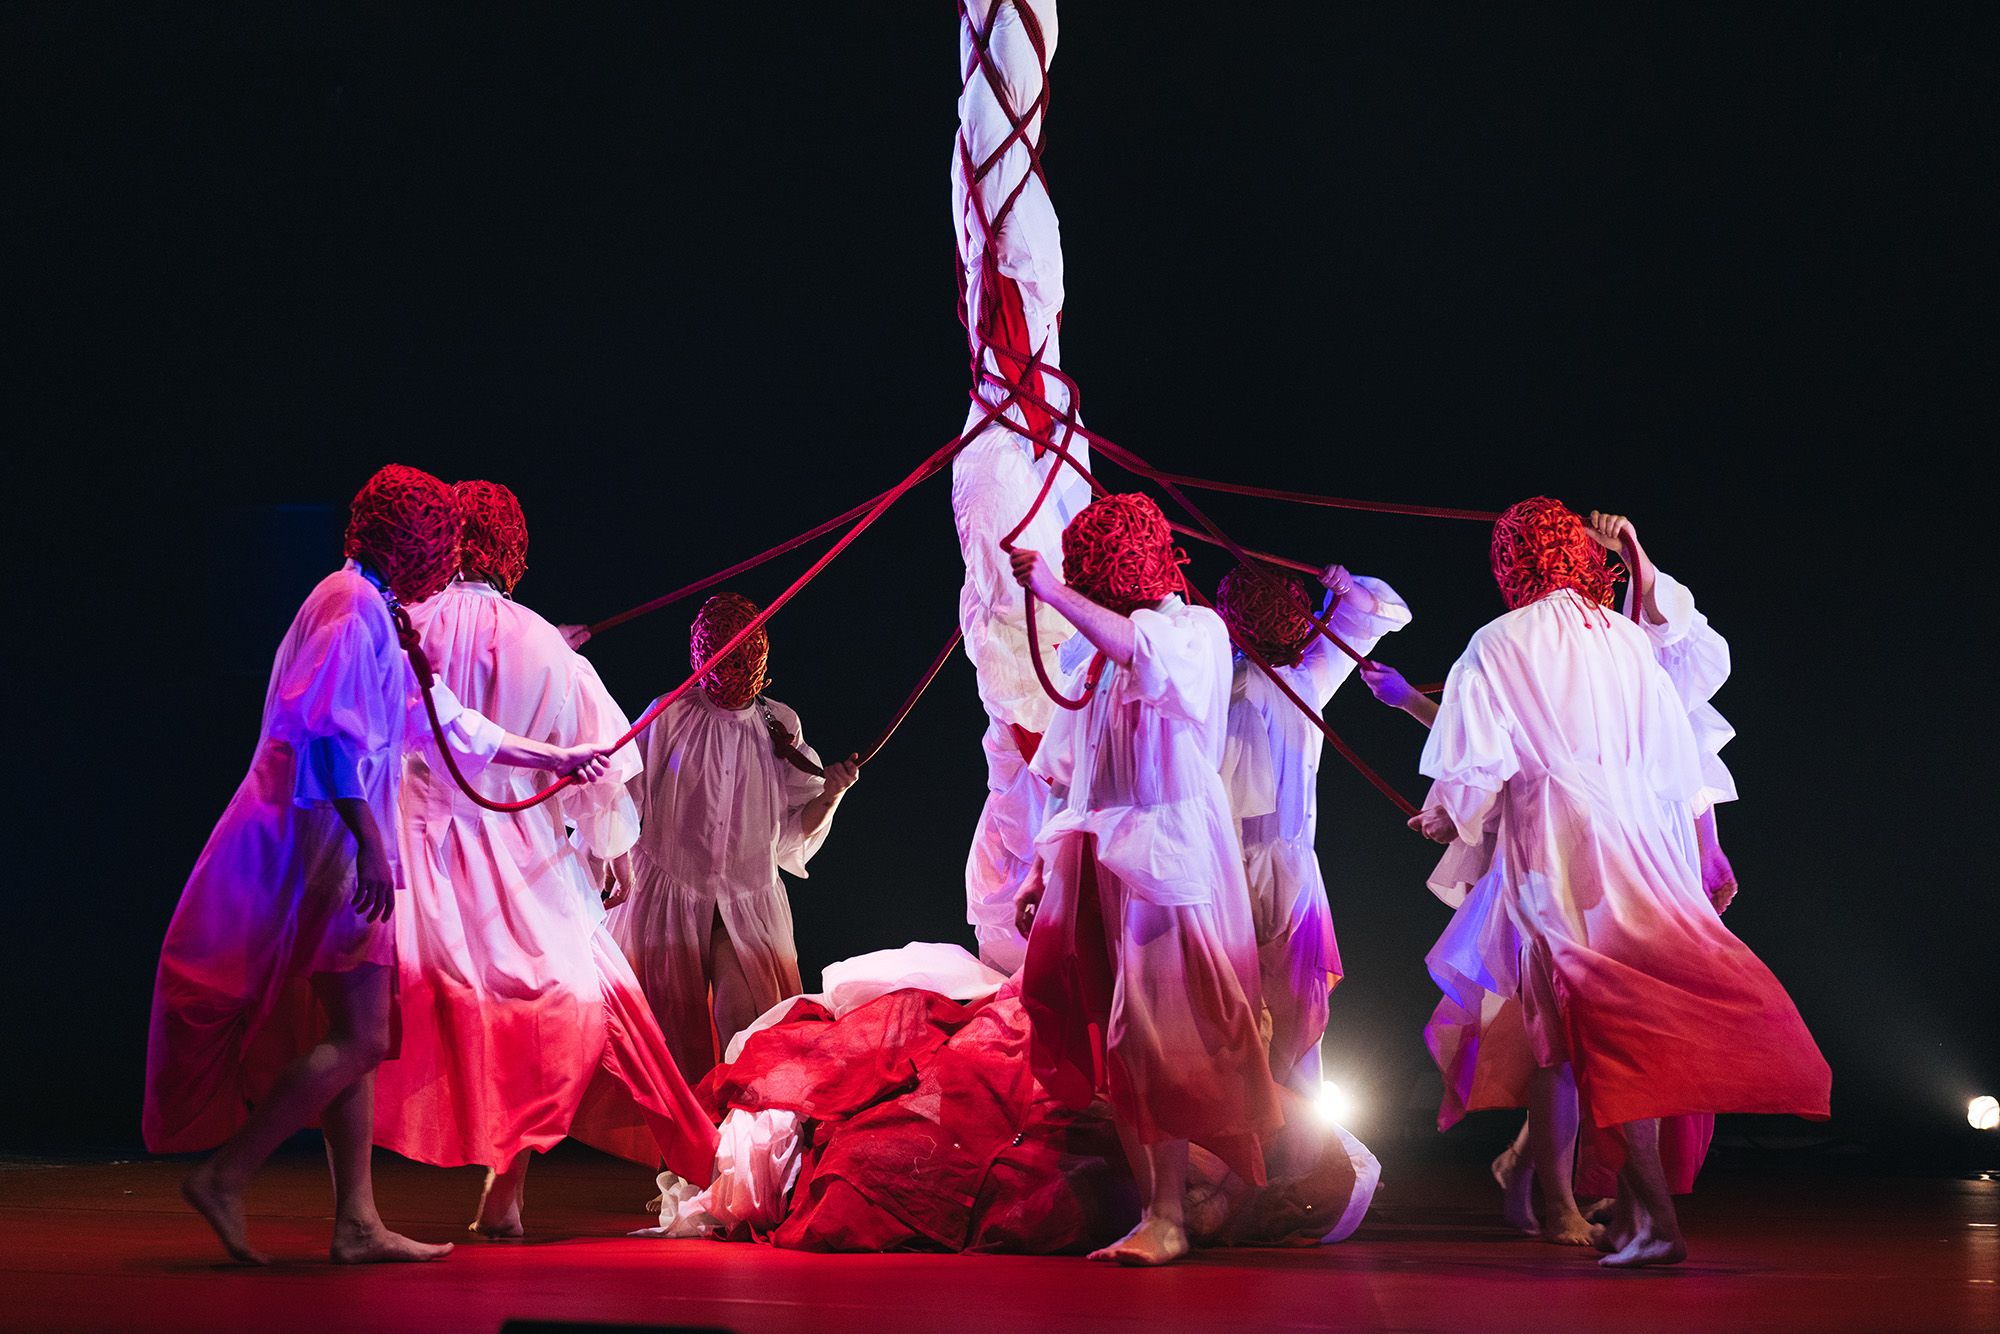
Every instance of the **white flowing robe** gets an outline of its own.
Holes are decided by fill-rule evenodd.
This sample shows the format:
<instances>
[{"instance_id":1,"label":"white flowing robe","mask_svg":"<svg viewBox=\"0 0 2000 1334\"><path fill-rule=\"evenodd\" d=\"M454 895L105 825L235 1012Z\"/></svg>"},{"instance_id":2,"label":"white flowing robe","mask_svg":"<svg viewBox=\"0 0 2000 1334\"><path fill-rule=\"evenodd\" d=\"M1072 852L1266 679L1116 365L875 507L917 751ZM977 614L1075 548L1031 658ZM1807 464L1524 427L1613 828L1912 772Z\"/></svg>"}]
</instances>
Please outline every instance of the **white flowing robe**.
<instances>
[{"instance_id":1,"label":"white flowing robe","mask_svg":"<svg viewBox=\"0 0 2000 1334\"><path fill-rule=\"evenodd\" d=\"M484 810L464 795L446 772L417 755L408 762L402 796L405 888L395 916L403 1024L400 1057L381 1068L376 1099L376 1142L408 1157L443 1166L474 1164L503 1168L528 1149L545 1151L571 1133L600 1148L700 1176L712 1155L714 1130L674 1066L635 976L608 931L587 856L606 861L630 850L640 830L627 784L643 765L635 744L612 753L610 775L595 783L569 787L537 806L513 814ZM563 747L615 740L629 725L590 664L544 619L484 582L460 580L411 611L428 655L456 694L515 735ZM478 786L491 800L519 801L556 779L552 773L517 767L498 771Z\"/></svg>"},{"instance_id":2,"label":"white flowing robe","mask_svg":"<svg viewBox=\"0 0 2000 1334\"><path fill-rule=\"evenodd\" d=\"M1144 1143L1184 1137L1208 1147L1253 1185L1264 1181L1260 1142L1281 1120L1256 1017L1260 994L1256 945L1236 826L1221 779L1231 677L1229 640L1220 616L1171 596L1157 609L1132 612L1135 649L1130 667L1107 665L1086 707L1058 714L1033 763L1062 798L1037 840L1046 888L1029 943L1021 990L1032 1021L1035 1074L1057 1097L1081 1106L1102 1089ZM1088 1030L1102 1033L1101 1055Z\"/></svg>"},{"instance_id":3,"label":"white flowing robe","mask_svg":"<svg viewBox=\"0 0 2000 1334\"><path fill-rule=\"evenodd\" d=\"M958 618L989 722L983 739L988 795L974 832L966 870L967 920L974 927L983 962L1005 973L1019 968L1025 944L1013 925L1014 900L1033 861L1033 844L1048 809L1044 786L1028 773L1021 732L1040 736L1054 711L1033 670L1023 597L999 543L1028 512L1051 469L1061 469L1051 493L1015 545L1038 552L1060 576L1062 526L1089 498L1088 484L1052 453L1036 461L1029 441L996 423L976 433L953 462L952 504L965 571ZM988 289L987 259L1020 302L1030 352L1039 348L1044 365L1059 368L1063 262L1058 222L1044 182L1031 172L1032 153L1012 132L1009 108L1025 115L1043 89L1042 65L1029 32L1038 31L1052 60L1058 32L1054 0L969 0L961 17L959 127L951 168L953 220L965 282L969 325L978 331L992 304L1010 294ZM1074 631L1045 606L1036 612L1043 661L1051 680L1058 679L1055 650ZM968 430L1006 391L983 381L965 419ZM1000 73L998 89L977 64L976 32L991 32L989 55ZM1066 388L1044 375L1040 391L1058 410L1068 403ZM1086 441L1074 436L1065 447L1087 468ZM984 367L1004 375L1011 371L990 352L981 352ZM1041 132L1041 112L1026 116L1028 143ZM983 166L999 152L991 170L976 183L966 166ZM990 223L999 217L990 256L982 216ZM1029 416L1016 405L1006 415L1026 425Z\"/></svg>"},{"instance_id":4,"label":"white flowing robe","mask_svg":"<svg viewBox=\"0 0 2000 1334\"><path fill-rule=\"evenodd\" d=\"M831 822L809 836L804 831L802 809L823 792L823 779L800 770L776 755L762 710L766 707L816 765L819 757L803 740L796 712L763 696L745 710L723 709L697 687L689 689L642 733L638 743L646 766L631 786L643 822L634 853L635 888L629 901L610 913L611 930L633 965L679 1068L695 1084L716 1062L707 970L712 926L719 920L743 968L757 1013L801 991L791 910L779 870L806 879L806 864L824 842Z\"/></svg>"},{"instance_id":5,"label":"white flowing robe","mask_svg":"<svg viewBox=\"0 0 2000 1334\"><path fill-rule=\"evenodd\" d=\"M324 1027L308 983L311 975L395 964L395 933L391 922L366 922L352 907L358 845L332 804L347 797L365 800L384 838L399 890L407 881L396 844L399 788L405 753L434 745L417 684L380 588L351 560L313 588L280 644L267 690L260 736L250 768L196 862L163 942L153 1001L143 1122L144 1139L153 1152L186 1152L212 1147L234 1134L289 1060L311 1047ZM461 705L440 682L434 693L440 718L468 774L480 773L505 736L501 728Z\"/></svg>"},{"instance_id":6,"label":"white flowing robe","mask_svg":"<svg viewBox=\"0 0 2000 1334\"><path fill-rule=\"evenodd\" d=\"M1647 630L1563 591L1506 614L1478 632L1452 671L1421 765L1469 849L1493 843L1494 898L1519 938L1518 979L1522 1021L1537 1064L1573 1061L1587 1124L1601 1129L1637 1119L1732 1111L1825 1115L1830 1075L1795 1008L1771 973L1721 922L1702 888L1694 825L1695 804L1711 786L1685 699ZM1620 1153L1615 1143L1597 1148L1601 1159L1614 1168Z\"/></svg>"},{"instance_id":7,"label":"white flowing robe","mask_svg":"<svg viewBox=\"0 0 2000 1334\"><path fill-rule=\"evenodd\" d=\"M1222 776L1240 832L1260 960L1263 995L1272 1023L1270 1054L1273 1077L1310 1097L1319 1091L1318 1045L1328 1018L1328 991L1342 973L1328 896L1316 848L1317 772L1325 737L1264 672L1239 656L1235 665ZM1374 601L1370 610L1351 597L1322 612L1332 632L1365 657L1383 637L1411 622L1405 602L1383 581L1357 576L1354 584ZM1316 633L1296 665L1275 667L1276 674L1301 698L1321 711L1354 670L1354 661Z\"/></svg>"}]
</instances>

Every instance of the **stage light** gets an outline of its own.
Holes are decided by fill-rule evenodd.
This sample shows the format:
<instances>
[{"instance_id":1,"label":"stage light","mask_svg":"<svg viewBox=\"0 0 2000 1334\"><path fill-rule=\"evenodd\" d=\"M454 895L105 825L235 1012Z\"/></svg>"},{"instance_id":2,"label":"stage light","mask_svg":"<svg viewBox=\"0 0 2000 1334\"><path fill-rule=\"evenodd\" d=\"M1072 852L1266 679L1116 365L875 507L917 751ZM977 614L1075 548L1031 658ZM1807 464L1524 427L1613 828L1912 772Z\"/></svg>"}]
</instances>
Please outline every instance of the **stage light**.
<instances>
[{"instance_id":1,"label":"stage light","mask_svg":"<svg viewBox=\"0 0 2000 1334\"><path fill-rule=\"evenodd\" d=\"M1320 1118L1328 1124L1346 1126L1352 1123L1358 1111L1358 1107L1353 1097L1338 1084L1330 1080L1323 1080L1315 1105Z\"/></svg>"},{"instance_id":2,"label":"stage light","mask_svg":"<svg viewBox=\"0 0 2000 1334\"><path fill-rule=\"evenodd\" d=\"M1993 1130L2000 1127L2000 1100L1989 1095L1972 1098L1968 1104L1967 1115L1968 1122L1974 1129Z\"/></svg>"}]
</instances>

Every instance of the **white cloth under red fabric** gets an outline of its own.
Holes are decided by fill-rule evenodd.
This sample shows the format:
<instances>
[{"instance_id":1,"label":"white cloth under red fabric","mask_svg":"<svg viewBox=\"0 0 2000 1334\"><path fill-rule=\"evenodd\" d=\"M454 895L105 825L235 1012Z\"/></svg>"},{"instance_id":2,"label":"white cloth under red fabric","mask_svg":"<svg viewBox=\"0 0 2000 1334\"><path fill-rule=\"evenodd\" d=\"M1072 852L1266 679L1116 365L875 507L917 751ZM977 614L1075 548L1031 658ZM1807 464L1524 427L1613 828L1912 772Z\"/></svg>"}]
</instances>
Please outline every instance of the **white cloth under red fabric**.
<instances>
[{"instance_id":1,"label":"white cloth under red fabric","mask_svg":"<svg viewBox=\"0 0 2000 1334\"><path fill-rule=\"evenodd\" d=\"M366 922L353 909L357 844L333 807L337 797L365 800L396 864L399 783L406 751L432 745L421 697L380 587L352 561L319 583L301 606L277 651L251 767L213 831L182 893L162 948L151 1015L143 1125L146 1144L157 1153L213 1148L234 1133L288 1062L312 1046L324 1028L309 986L312 975L395 964L395 939L390 922ZM505 734L440 686L433 692L439 715L468 775L480 773Z\"/></svg>"},{"instance_id":2,"label":"white cloth under red fabric","mask_svg":"<svg viewBox=\"0 0 2000 1334\"><path fill-rule=\"evenodd\" d=\"M376 1098L376 1141L406 1157L442 1166L474 1164L503 1169L528 1149L544 1151L571 1134L602 1149L699 1178L712 1160L715 1131L673 1063L632 970L609 935L585 855L607 860L628 850L639 833L638 815L625 785L642 767L636 747L613 752L611 775L518 813L491 812L473 805L445 772L416 755L408 763L402 796L405 883L394 918L402 1025L400 1056L380 1068ZM458 581L411 611L427 654L454 693L515 735L560 746L610 741L629 725L592 668L545 619L481 581ZM494 800L519 800L544 786L554 775L514 767L489 773L480 788Z\"/></svg>"},{"instance_id":3,"label":"white cloth under red fabric","mask_svg":"<svg viewBox=\"0 0 2000 1334\"><path fill-rule=\"evenodd\" d=\"M698 1082L717 1060L709 1000L712 926L719 920L741 964L758 1012L801 991L791 909L779 870L805 879L807 862L824 842L831 822L809 837L803 832L802 809L822 792L824 781L777 756L768 725L773 719L815 765L819 756L803 739L798 716L788 706L761 696L745 709L727 709L692 689L675 701L638 738L645 769L630 784L643 824L633 851L635 886L629 901L609 913L610 928L635 969L676 1062L690 1082Z\"/></svg>"},{"instance_id":4,"label":"white cloth under red fabric","mask_svg":"<svg viewBox=\"0 0 2000 1334\"><path fill-rule=\"evenodd\" d=\"M1270 1063L1273 1077L1311 1098L1320 1084L1319 1044L1327 1024L1329 991L1342 974L1329 900L1316 847L1317 773L1325 737L1263 671L1239 657L1235 664L1222 776L1240 832L1260 960L1264 1004L1271 1015ZM1407 605L1385 582L1356 576L1353 593L1322 613L1331 631L1364 657L1388 634L1411 622ZM1354 660L1316 634L1298 664L1273 669L1298 696L1322 710L1355 669Z\"/></svg>"},{"instance_id":5,"label":"white cloth under red fabric","mask_svg":"<svg viewBox=\"0 0 2000 1334\"><path fill-rule=\"evenodd\" d=\"M1047 809L1046 792L1026 768L1035 738L1045 731L1054 710L1032 668L1023 597L999 543L1027 516L1052 468L1058 471L1052 491L1014 545L1038 552L1060 576L1062 527L1090 498L1087 482L1052 453L1037 457L1032 441L997 423L977 432L953 462L952 503L965 571L958 618L989 721L983 743L989 795L974 832L966 870L967 914L986 964L1009 974L1018 969L1026 946L1013 924L1013 904L1033 860L1033 844ZM1058 38L1055 0L968 0L960 19L959 70L963 82L951 166L952 211L964 285L969 339L982 367L1062 408L1068 404L1067 388L1027 362L1059 368L1063 265L1059 226L1046 184L1032 168L1043 117L1037 105ZM1073 631L1059 616L1039 608L1039 639L1050 679L1056 679L1055 651ZM980 380L966 427L1006 399L1007 388ZM1047 429L1048 413L1018 402L1006 410L1008 420L1033 429ZM1064 447L1085 467L1089 447L1081 437L1070 437Z\"/></svg>"},{"instance_id":6,"label":"white cloth under red fabric","mask_svg":"<svg viewBox=\"0 0 2000 1334\"><path fill-rule=\"evenodd\" d=\"M1684 700L1646 631L1563 590L1502 616L1477 633L1453 669L1421 764L1465 844L1476 850L1492 839L1496 895L1521 943L1518 970L1522 1022L1537 1064L1573 1061L1586 1126L1607 1129L1632 1120L1729 1111L1827 1116L1830 1072L1790 999L1766 967L1722 924L1702 888L1693 809L1706 787L1702 757ZM1616 1166L1616 1135L1598 1137L1601 1161Z\"/></svg>"},{"instance_id":7,"label":"white cloth under red fabric","mask_svg":"<svg viewBox=\"0 0 2000 1334\"><path fill-rule=\"evenodd\" d=\"M1281 1119L1256 1016L1261 1003L1256 943L1234 818L1221 779L1232 669L1227 631L1218 615L1170 596L1157 609L1132 612L1135 647L1130 667L1107 665L1086 707L1057 716L1033 763L1062 799L1037 840L1046 885L1022 974L1022 998L1034 1023L1034 1073L1058 1098L1080 1107L1102 1091L1146 1144L1184 1137L1211 1149L1248 1182L1263 1182L1261 1143Z\"/></svg>"}]
</instances>

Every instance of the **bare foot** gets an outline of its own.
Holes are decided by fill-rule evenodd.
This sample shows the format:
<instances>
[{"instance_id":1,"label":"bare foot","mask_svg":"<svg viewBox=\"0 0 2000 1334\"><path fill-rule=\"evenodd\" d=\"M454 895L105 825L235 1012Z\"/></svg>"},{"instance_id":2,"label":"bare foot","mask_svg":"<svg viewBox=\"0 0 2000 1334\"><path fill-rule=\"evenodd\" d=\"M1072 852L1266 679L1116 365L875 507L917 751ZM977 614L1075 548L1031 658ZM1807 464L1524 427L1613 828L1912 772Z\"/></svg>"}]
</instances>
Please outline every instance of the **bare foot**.
<instances>
[{"instance_id":1,"label":"bare foot","mask_svg":"<svg viewBox=\"0 0 2000 1334\"><path fill-rule=\"evenodd\" d=\"M1579 1211L1589 1222L1601 1224L1611 1222L1616 1205L1616 1197L1602 1197L1579 1203Z\"/></svg>"},{"instance_id":2,"label":"bare foot","mask_svg":"<svg viewBox=\"0 0 2000 1334\"><path fill-rule=\"evenodd\" d=\"M1679 1235L1657 1235L1642 1230L1616 1252L1602 1256L1598 1262L1601 1267L1617 1269L1681 1263L1686 1254L1684 1242Z\"/></svg>"},{"instance_id":3,"label":"bare foot","mask_svg":"<svg viewBox=\"0 0 2000 1334\"><path fill-rule=\"evenodd\" d=\"M409 1263L433 1261L449 1255L453 1248L450 1244L430 1244L418 1242L388 1229L378 1223L372 1227L337 1222L330 1252L331 1261L340 1264Z\"/></svg>"},{"instance_id":4,"label":"bare foot","mask_svg":"<svg viewBox=\"0 0 2000 1334\"><path fill-rule=\"evenodd\" d=\"M1557 1216L1539 1232L1541 1239L1552 1244L1582 1246L1592 1245L1596 1231L1580 1213L1573 1212L1565 1216Z\"/></svg>"},{"instance_id":5,"label":"bare foot","mask_svg":"<svg viewBox=\"0 0 2000 1334\"><path fill-rule=\"evenodd\" d=\"M504 1177L488 1169L476 1217L467 1230L480 1237L496 1240L520 1239L525 1234L521 1215L523 1202L522 1179L516 1176Z\"/></svg>"},{"instance_id":6,"label":"bare foot","mask_svg":"<svg viewBox=\"0 0 2000 1334\"><path fill-rule=\"evenodd\" d=\"M1541 1233L1533 1202L1534 1176L1526 1157L1511 1146L1491 1163L1492 1175L1503 1191L1502 1213L1506 1223L1531 1237Z\"/></svg>"},{"instance_id":7,"label":"bare foot","mask_svg":"<svg viewBox=\"0 0 2000 1334\"><path fill-rule=\"evenodd\" d=\"M1090 1254L1089 1260L1113 1262L1126 1266L1151 1267L1170 1264L1188 1255L1191 1248L1185 1229L1179 1225L1149 1216L1142 1218L1141 1222L1120 1241Z\"/></svg>"},{"instance_id":8,"label":"bare foot","mask_svg":"<svg viewBox=\"0 0 2000 1334\"><path fill-rule=\"evenodd\" d=\"M270 1263L269 1257L249 1246L240 1191L223 1187L218 1181L213 1163L210 1159L196 1167L182 1182L181 1192L185 1201L207 1221L231 1257L244 1264L265 1265Z\"/></svg>"}]
</instances>

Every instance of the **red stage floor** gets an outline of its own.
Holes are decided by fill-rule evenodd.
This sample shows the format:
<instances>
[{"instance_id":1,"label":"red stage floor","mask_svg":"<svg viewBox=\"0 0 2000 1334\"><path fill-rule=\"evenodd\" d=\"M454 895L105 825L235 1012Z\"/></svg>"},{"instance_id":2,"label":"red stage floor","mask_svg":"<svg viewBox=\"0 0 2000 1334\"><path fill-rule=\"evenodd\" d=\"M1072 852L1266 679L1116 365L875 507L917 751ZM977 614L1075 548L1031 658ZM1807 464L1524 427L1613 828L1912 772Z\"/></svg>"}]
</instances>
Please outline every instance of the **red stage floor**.
<instances>
[{"instance_id":1,"label":"red stage floor","mask_svg":"<svg viewBox=\"0 0 2000 1334\"><path fill-rule=\"evenodd\" d=\"M812 1256L743 1245L626 1239L649 1183L629 1166L567 1148L530 1180L530 1243L469 1243L435 1266L346 1270L324 1264L327 1198L318 1161L295 1153L277 1162L252 1192L253 1238L283 1262L264 1271L220 1267L209 1233L177 1200L178 1163L0 1163L0 1325L8 1329L341 1330L497 1330L507 1318L714 1327L743 1331L907 1331L1359 1328L1413 1330L1551 1329L2000 1329L2000 1180L1860 1176L1813 1159L1753 1171L1715 1169L1685 1209L1693 1256L1677 1269L1620 1275L1597 1271L1589 1255L1512 1237L1497 1225L1479 1166L1388 1159L1375 1214L1351 1242L1315 1251L1216 1252L1168 1272L1121 1271L1070 1259L932 1256ZM419 1168L381 1154L380 1203L391 1222L426 1240L451 1240L474 1198L479 1173Z\"/></svg>"}]
</instances>

